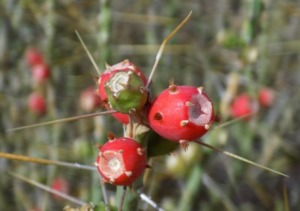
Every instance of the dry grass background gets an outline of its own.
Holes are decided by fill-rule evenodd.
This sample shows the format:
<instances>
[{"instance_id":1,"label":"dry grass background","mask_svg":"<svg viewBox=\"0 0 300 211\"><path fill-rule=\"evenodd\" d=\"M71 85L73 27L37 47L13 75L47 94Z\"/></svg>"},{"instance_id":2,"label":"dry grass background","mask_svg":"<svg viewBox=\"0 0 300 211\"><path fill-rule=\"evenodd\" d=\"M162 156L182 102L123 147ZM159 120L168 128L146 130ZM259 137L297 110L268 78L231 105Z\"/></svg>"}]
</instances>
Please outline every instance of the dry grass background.
<instances>
[{"instance_id":1,"label":"dry grass background","mask_svg":"<svg viewBox=\"0 0 300 211\"><path fill-rule=\"evenodd\" d=\"M102 71L106 63L113 64L129 58L148 75L154 62L156 52L164 37L192 10L192 17L167 45L153 82L153 92L157 93L167 87L170 79L174 78L176 83L203 86L213 100L217 111L224 122L229 121L227 95L234 96L245 91L254 98L261 87L268 86L276 91L276 101L270 108L261 110L249 121L241 121L212 131L203 138L208 143L288 174L289 178L270 173L196 145L191 145L191 151L154 159L145 186L144 192L166 210L229 210L244 211L277 210L296 210L300 205L300 143L299 139L300 65L300 3L290 0L244 0L132 1L91 1L65 0L59 1L1 0L0 8L0 151L36 157L92 165L98 152L94 144L104 142L107 130L122 135L122 127L109 116L86 119L70 123L58 124L10 133L5 132L10 128L82 114L78 104L79 93L88 86L96 86L94 78L97 74L73 31L78 30ZM98 173L84 170L12 161L0 158L1 179L0 184L0 210L60 210L67 205L76 206L66 200L57 200L46 192L12 176L8 172L18 173L31 180L50 185L53 178L64 177L70 184L70 194L81 200L98 205L102 202ZM51 80L41 88L32 86L29 68L24 59L24 54L28 46L34 46L42 52L51 68ZM27 110L27 99L30 93L37 89L45 94L49 108L46 116L36 117ZM116 207L114 188L109 186L110 203ZM155 210L149 206L140 203L140 210Z\"/></svg>"}]
</instances>

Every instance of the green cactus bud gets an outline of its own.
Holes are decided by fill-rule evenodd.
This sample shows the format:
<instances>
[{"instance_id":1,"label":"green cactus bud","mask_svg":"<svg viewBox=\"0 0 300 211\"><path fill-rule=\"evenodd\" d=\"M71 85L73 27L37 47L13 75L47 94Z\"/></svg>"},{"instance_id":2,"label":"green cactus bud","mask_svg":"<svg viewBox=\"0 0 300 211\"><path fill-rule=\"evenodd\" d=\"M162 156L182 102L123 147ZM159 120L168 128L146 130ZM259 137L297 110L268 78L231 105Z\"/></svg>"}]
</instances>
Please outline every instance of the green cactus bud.
<instances>
[{"instance_id":1,"label":"green cactus bud","mask_svg":"<svg viewBox=\"0 0 300 211\"><path fill-rule=\"evenodd\" d=\"M107 94L109 103L112 108L117 111L123 113L129 113L133 111L140 110L145 104L147 100L147 92L144 86L143 81L140 76L132 71L122 71L115 73L113 77L105 84L105 90Z\"/></svg>"}]
</instances>

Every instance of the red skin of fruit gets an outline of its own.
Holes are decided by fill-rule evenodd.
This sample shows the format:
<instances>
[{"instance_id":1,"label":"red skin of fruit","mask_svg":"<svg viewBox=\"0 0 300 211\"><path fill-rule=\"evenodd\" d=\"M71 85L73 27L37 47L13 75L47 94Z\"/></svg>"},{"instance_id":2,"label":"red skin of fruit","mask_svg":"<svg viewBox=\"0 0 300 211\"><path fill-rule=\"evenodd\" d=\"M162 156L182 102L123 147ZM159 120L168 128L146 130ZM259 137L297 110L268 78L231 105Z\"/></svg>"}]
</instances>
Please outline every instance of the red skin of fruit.
<instances>
[{"instance_id":1,"label":"red skin of fruit","mask_svg":"<svg viewBox=\"0 0 300 211\"><path fill-rule=\"evenodd\" d=\"M124 124L128 124L129 122L129 115L127 114L122 113L118 112L110 114L121 123ZM108 104L105 106L107 110L111 110L111 109Z\"/></svg>"},{"instance_id":2,"label":"red skin of fruit","mask_svg":"<svg viewBox=\"0 0 300 211\"><path fill-rule=\"evenodd\" d=\"M39 114L37 115L42 115L46 113L47 109L46 103L44 97L41 95L37 93L33 93L29 96L28 105L30 110L34 113Z\"/></svg>"},{"instance_id":3,"label":"red skin of fruit","mask_svg":"<svg viewBox=\"0 0 300 211\"><path fill-rule=\"evenodd\" d=\"M144 75L140 70L138 67L137 67L131 62L127 60L125 60L121 62L114 65L110 67L101 74L98 81L98 87L99 95L101 99L101 101L105 102L109 101L105 90L105 83L109 81L114 74L120 71L127 71L132 70L140 76L145 85L146 85L147 81L146 77ZM129 122L129 116L126 114L120 113L118 112L111 115L123 124L128 124ZM112 109L108 106L106 106L107 111Z\"/></svg>"},{"instance_id":4,"label":"red skin of fruit","mask_svg":"<svg viewBox=\"0 0 300 211\"><path fill-rule=\"evenodd\" d=\"M170 90L171 85L170 87L159 94L152 104L149 111L148 115L148 119L150 127L156 132L163 137L170 140L178 142L183 141L193 141L204 135L208 130L212 123L214 119L214 111L212 103L208 96L196 87L190 86L176 86L176 91L174 92ZM191 106L187 106L187 102L192 102L197 109L191 112ZM188 120L188 123L183 124L182 120Z\"/></svg>"},{"instance_id":5,"label":"red skin of fruit","mask_svg":"<svg viewBox=\"0 0 300 211\"><path fill-rule=\"evenodd\" d=\"M96 164L98 171L106 183L108 182L114 185L128 186L132 184L144 171L146 167L147 163L146 153L145 152L141 145L134 140L130 138L120 137L122 138L116 138L107 142L99 148L99 154L96 161Z\"/></svg>"},{"instance_id":6,"label":"red skin of fruit","mask_svg":"<svg viewBox=\"0 0 300 211\"><path fill-rule=\"evenodd\" d=\"M274 101L274 91L271 89L267 88L263 88L259 90L259 95L258 97L260 105L264 107L268 107L272 105Z\"/></svg>"},{"instance_id":7,"label":"red skin of fruit","mask_svg":"<svg viewBox=\"0 0 300 211\"><path fill-rule=\"evenodd\" d=\"M101 105L101 101L99 96L93 88L89 87L87 89L83 90L80 96L80 106L84 111L89 112L90 112L96 109Z\"/></svg>"},{"instance_id":8,"label":"red skin of fruit","mask_svg":"<svg viewBox=\"0 0 300 211\"><path fill-rule=\"evenodd\" d=\"M33 66L37 65L42 64L44 63L43 58L43 57L40 52L36 49L34 48L28 48L25 55L26 63L27 61L28 65Z\"/></svg>"},{"instance_id":9,"label":"red skin of fruit","mask_svg":"<svg viewBox=\"0 0 300 211\"><path fill-rule=\"evenodd\" d=\"M248 115L254 112L255 110L253 102L251 100L250 96L246 94L242 94L238 96L234 99L234 100L231 105L231 114L233 118L237 118L242 117L246 115Z\"/></svg>"},{"instance_id":10,"label":"red skin of fruit","mask_svg":"<svg viewBox=\"0 0 300 211\"><path fill-rule=\"evenodd\" d=\"M43 63L41 64L39 64L32 67L32 77L35 84L41 84L45 82L50 76L50 71L47 65Z\"/></svg>"}]
</instances>

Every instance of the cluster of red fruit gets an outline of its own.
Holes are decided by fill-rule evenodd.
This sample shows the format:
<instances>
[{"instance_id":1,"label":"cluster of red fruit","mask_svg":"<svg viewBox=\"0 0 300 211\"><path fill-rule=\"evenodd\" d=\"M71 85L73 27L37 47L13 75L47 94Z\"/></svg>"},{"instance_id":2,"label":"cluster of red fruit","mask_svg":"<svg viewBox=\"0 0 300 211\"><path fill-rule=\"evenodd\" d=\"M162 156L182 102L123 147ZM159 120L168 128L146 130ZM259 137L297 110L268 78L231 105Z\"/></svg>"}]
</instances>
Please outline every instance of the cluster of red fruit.
<instances>
[{"instance_id":1,"label":"cluster of red fruit","mask_svg":"<svg viewBox=\"0 0 300 211\"><path fill-rule=\"evenodd\" d=\"M100 75L98 82L99 95L107 110L115 110L114 117L124 124L133 124L146 126L157 135L157 139L161 137L170 141L180 143L182 147L186 147L189 142L196 140L205 134L210 128L214 120L214 110L212 102L205 92L203 92L203 87L185 86L178 86L171 82L168 88L162 92L153 100L151 99L148 85L149 83L144 75L132 62L126 60L112 66L108 66L106 70ZM100 151L96 163L98 170L104 181L116 185L128 186L138 178L144 171L147 166L147 151L156 140L149 140L146 144L135 140L134 135L116 138L112 134L106 143L99 148Z\"/></svg>"},{"instance_id":2,"label":"cluster of red fruit","mask_svg":"<svg viewBox=\"0 0 300 211\"><path fill-rule=\"evenodd\" d=\"M28 48L25 55L25 59L31 70L32 76L32 82L33 86L37 88L41 86L49 79L50 75L50 71L48 65L46 64L42 55L37 49L33 48ZM29 97L28 104L30 110L34 113L40 115L45 114L47 110L46 102L44 96L38 92L37 91L32 93Z\"/></svg>"},{"instance_id":3,"label":"cluster of red fruit","mask_svg":"<svg viewBox=\"0 0 300 211\"><path fill-rule=\"evenodd\" d=\"M264 87L259 90L257 98L251 98L250 94L244 93L242 94L237 96L233 101L231 105L231 114L233 118L238 118L253 114L254 113L258 110L259 106L264 107L268 107L272 105L275 99L274 98L274 92L271 88Z\"/></svg>"}]
</instances>

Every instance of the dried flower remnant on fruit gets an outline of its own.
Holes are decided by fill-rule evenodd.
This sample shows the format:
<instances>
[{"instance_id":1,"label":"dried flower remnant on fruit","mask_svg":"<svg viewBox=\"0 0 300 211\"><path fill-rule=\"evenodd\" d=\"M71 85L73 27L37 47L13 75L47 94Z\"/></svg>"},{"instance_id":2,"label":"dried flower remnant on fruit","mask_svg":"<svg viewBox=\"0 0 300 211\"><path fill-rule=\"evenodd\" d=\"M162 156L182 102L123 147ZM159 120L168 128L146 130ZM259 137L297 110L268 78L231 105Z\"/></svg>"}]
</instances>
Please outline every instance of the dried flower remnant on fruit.
<instances>
[{"instance_id":1,"label":"dried flower remnant on fruit","mask_svg":"<svg viewBox=\"0 0 300 211\"><path fill-rule=\"evenodd\" d=\"M129 113L134 112L141 109L145 104L147 100L147 93L145 89L144 90L144 85L142 80L137 74L132 71L120 71L116 73L112 77L105 85L105 89L108 99L109 104L113 109L122 113Z\"/></svg>"},{"instance_id":2,"label":"dried flower remnant on fruit","mask_svg":"<svg viewBox=\"0 0 300 211\"><path fill-rule=\"evenodd\" d=\"M143 85L147 84L147 80L143 73L142 73L138 67L128 60L125 60L112 66L106 65L107 69L99 76L98 85L98 90L101 101L105 103L105 108L108 110L114 109L108 103L108 99L107 94L105 88L105 84L117 73L121 71L125 72L132 71L138 75L141 79L143 81ZM129 115L122 113L118 112L111 115L123 124L128 124L129 122Z\"/></svg>"}]
</instances>

